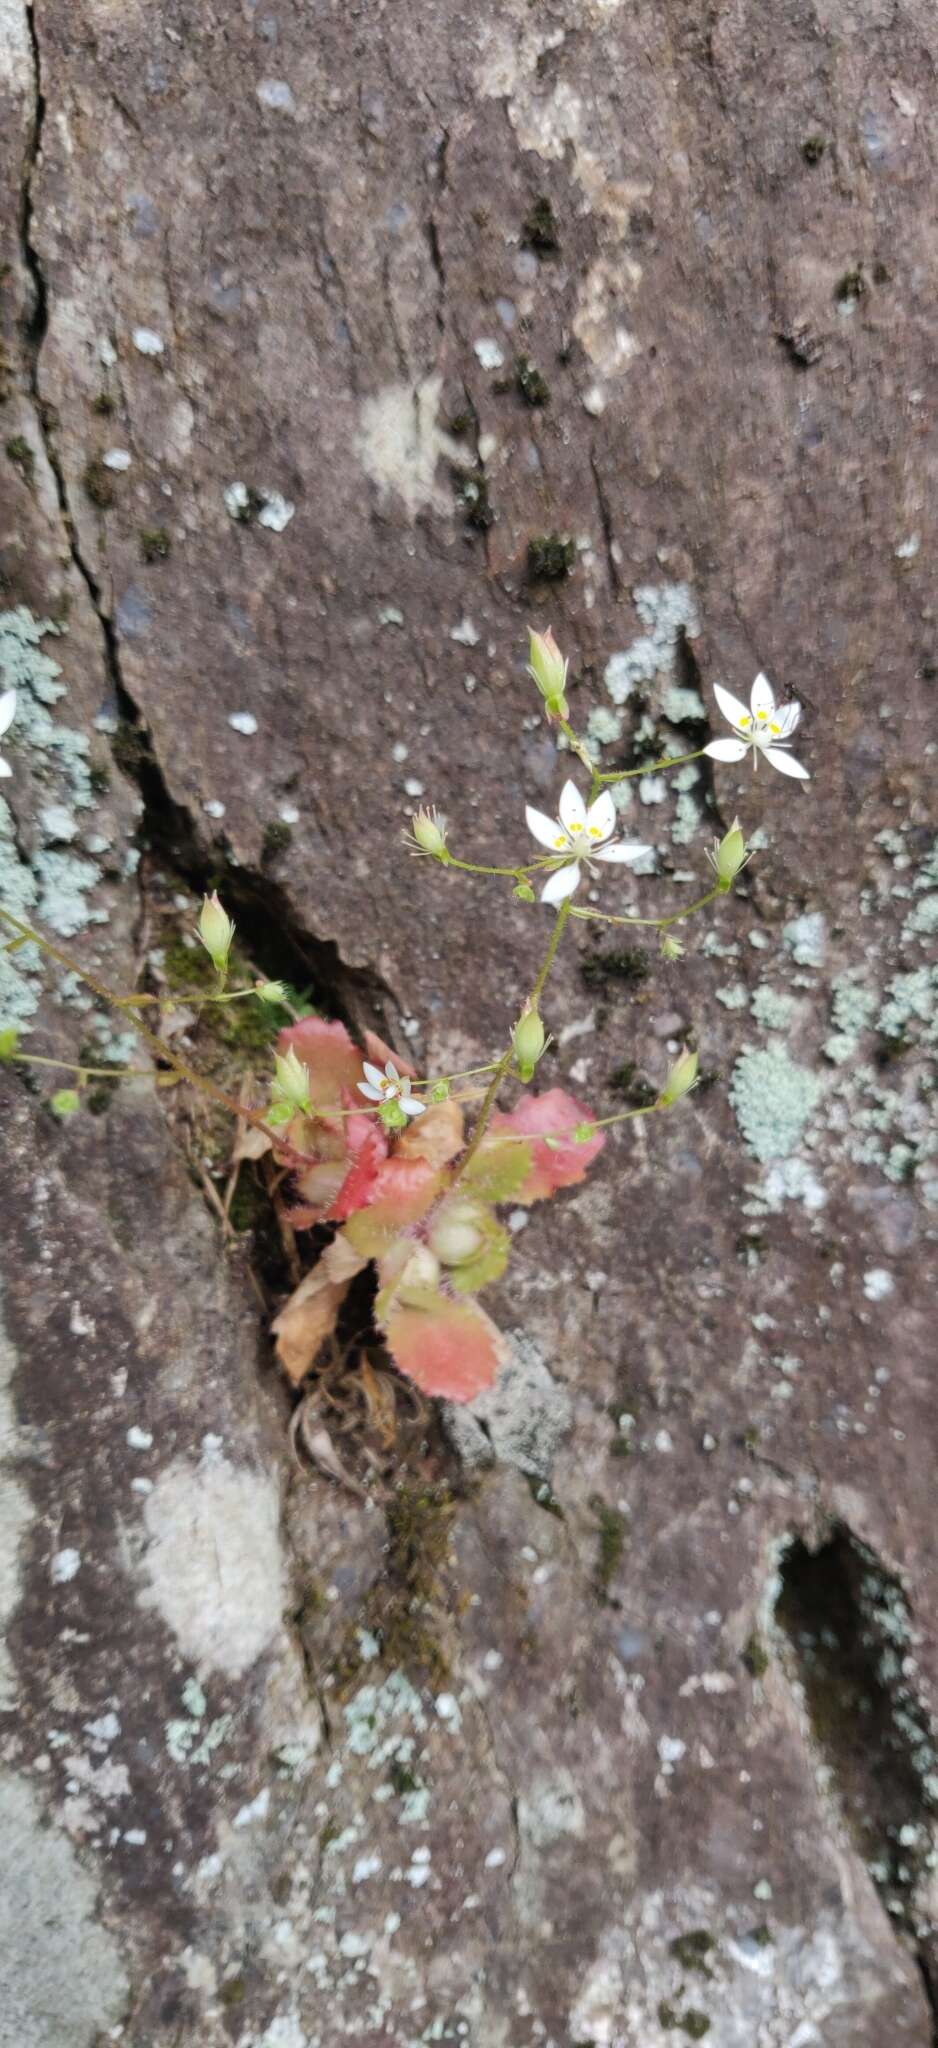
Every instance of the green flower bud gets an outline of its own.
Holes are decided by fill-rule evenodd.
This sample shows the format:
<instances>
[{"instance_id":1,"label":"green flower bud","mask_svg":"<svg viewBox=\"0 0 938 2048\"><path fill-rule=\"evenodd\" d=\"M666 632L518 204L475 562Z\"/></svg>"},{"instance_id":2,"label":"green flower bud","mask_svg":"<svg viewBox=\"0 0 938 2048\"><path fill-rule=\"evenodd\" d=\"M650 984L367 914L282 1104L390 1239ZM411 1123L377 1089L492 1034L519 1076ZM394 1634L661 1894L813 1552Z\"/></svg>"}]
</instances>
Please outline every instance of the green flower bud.
<instances>
[{"instance_id":1,"label":"green flower bud","mask_svg":"<svg viewBox=\"0 0 938 2048\"><path fill-rule=\"evenodd\" d=\"M664 933L660 941L660 951L663 958L668 961L674 961L684 956L685 948L681 941L669 933Z\"/></svg>"},{"instance_id":2,"label":"green flower bud","mask_svg":"<svg viewBox=\"0 0 938 2048\"><path fill-rule=\"evenodd\" d=\"M670 1108L693 1088L698 1078L699 1057L698 1053L685 1048L678 1056L669 1069L665 1085L658 1098L656 1106L661 1109Z\"/></svg>"},{"instance_id":3,"label":"green flower bud","mask_svg":"<svg viewBox=\"0 0 938 2048\"><path fill-rule=\"evenodd\" d=\"M548 716L566 719L569 711L565 691L568 663L561 654L549 628L544 634L529 628L530 652L528 671L542 696Z\"/></svg>"},{"instance_id":4,"label":"green flower bud","mask_svg":"<svg viewBox=\"0 0 938 2048\"><path fill-rule=\"evenodd\" d=\"M532 1077L536 1066L548 1043L544 1028L536 1007L528 1003L512 1031L512 1045L517 1072L520 1079L528 1082Z\"/></svg>"},{"instance_id":5,"label":"green flower bud","mask_svg":"<svg viewBox=\"0 0 938 2048\"><path fill-rule=\"evenodd\" d=\"M255 983L255 992L259 999L267 1004L278 1005L284 1002L286 992L284 983L280 981L265 981Z\"/></svg>"},{"instance_id":6,"label":"green flower bud","mask_svg":"<svg viewBox=\"0 0 938 2048\"><path fill-rule=\"evenodd\" d=\"M275 1098L289 1105L291 1111L308 1112L310 1104L310 1079L308 1069L299 1059L292 1046L285 1054L277 1054L274 1061L275 1073L273 1088Z\"/></svg>"},{"instance_id":7,"label":"green flower bud","mask_svg":"<svg viewBox=\"0 0 938 2048\"><path fill-rule=\"evenodd\" d=\"M536 900L534 890L528 882L522 881L515 886L512 893L515 899L526 902L532 902Z\"/></svg>"},{"instance_id":8,"label":"green flower bud","mask_svg":"<svg viewBox=\"0 0 938 2048\"><path fill-rule=\"evenodd\" d=\"M446 849L447 819L433 807L429 809L422 808L415 813L411 821L411 837L417 851L421 853L446 863L450 857Z\"/></svg>"},{"instance_id":9,"label":"green flower bud","mask_svg":"<svg viewBox=\"0 0 938 2048\"><path fill-rule=\"evenodd\" d=\"M720 892L728 894L736 877L750 857L739 821L735 820L721 841L716 842L707 857L714 871Z\"/></svg>"},{"instance_id":10,"label":"green flower bud","mask_svg":"<svg viewBox=\"0 0 938 2048\"><path fill-rule=\"evenodd\" d=\"M198 936L213 962L219 975L223 975L226 969L235 930L234 924L222 907L216 891L211 897L205 896L197 927Z\"/></svg>"},{"instance_id":11,"label":"green flower bud","mask_svg":"<svg viewBox=\"0 0 938 2048\"><path fill-rule=\"evenodd\" d=\"M429 1102L438 1103L446 1101L450 1095L450 1086L448 1081L441 1079L434 1084L429 1093Z\"/></svg>"},{"instance_id":12,"label":"green flower bud","mask_svg":"<svg viewBox=\"0 0 938 2048\"><path fill-rule=\"evenodd\" d=\"M63 1089L56 1092L50 1099L50 1107L57 1118L64 1120L78 1111L80 1107L80 1096L74 1089Z\"/></svg>"},{"instance_id":13,"label":"green flower bud","mask_svg":"<svg viewBox=\"0 0 938 2048\"><path fill-rule=\"evenodd\" d=\"M596 1125L588 1122L581 1122L574 1129L574 1139L577 1144L589 1143L596 1135Z\"/></svg>"},{"instance_id":14,"label":"green flower bud","mask_svg":"<svg viewBox=\"0 0 938 2048\"><path fill-rule=\"evenodd\" d=\"M408 1119L398 1100L394 1099L388 1099L380 1104L378 1111L379 1119L386 1129L393 1131L397 1131L407 1128Z\"/></svg>"},{"instance_id":15,"label":"green flower bud","mask_svg":"<svg viewBox=\"0 0 938 2048\"><path fill-rule=\"evenodd\" d=\"M0 1030L0 1064L8 1063L16 1058L18 1049L18 1033L14 1026Z\"/></svg>"}]
</instances>

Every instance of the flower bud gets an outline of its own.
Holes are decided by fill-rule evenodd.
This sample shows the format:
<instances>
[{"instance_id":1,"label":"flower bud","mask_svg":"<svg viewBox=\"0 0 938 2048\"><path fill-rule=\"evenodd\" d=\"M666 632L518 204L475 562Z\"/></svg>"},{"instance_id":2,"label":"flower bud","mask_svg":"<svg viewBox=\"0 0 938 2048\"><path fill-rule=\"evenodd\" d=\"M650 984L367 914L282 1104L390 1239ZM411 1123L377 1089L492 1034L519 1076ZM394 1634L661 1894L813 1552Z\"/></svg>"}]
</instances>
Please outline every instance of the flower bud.
<instances>
[{"instance_id":1,"label":"flower bud","mask_svg":"<svg viewBox=\"0 0 938 2048\"><path fill-rule=\"evenodd\" d=\"M429 1101L435 1105L449 1099L450 1093L450 1083L445 1079L439 1079L431 1088L429 1094Z\"/></svg>"},{"instance_id":2,"label":"flower bud","mask_svg":"<svg viewBox=\"0 0 938 2048\"><path fill-rule=\"evenodd\" d=\"M11 1062L16 1058L18 1047L18 1034L16 1028L11 1026L0 1030L0 1064Z\"/></svg>"},{"instance_id":3,"label":"flower bud","mask_svg":"<svg viewBox=\"0 0 938 2048\"><path fill-rule=\"evenodd\" d=\"M575 1126L573 1136L576 1144L583 1144L591 1142L596 1135L597 1128L595 1124L583 1121Z\"/></svg>"},{"instance_id":4,"label":"flower bud","mask_svg":"<svg viewBox=\"0 0 938 2048\"><path fill-rule=\"evenodd\" d=\"M222 907L216 891L211 897L205 896L197 927L198 937L208 953L219 975L225 974L235 930L234 924Z\"/></svg>"},{"instance_id":5,"label":"flower bud","mask_svg":"<svg viewBox=\"0 0 938 2048\"><path fill-rule=\"evenodd\" d=\"M452 1201L443 1209L431 1233L430 1241L432 1249L445 1265L456 1266L463 1264L478 1256L486 1242L485 1214L474 1201L468 1199Z\"/></svg>"},{"instance_id":6,"label":"flower bud","mask_svg":"<svg viewBox=\"0 0 938 2048\"><path fill-rule=\"evenodd\" d=\"M537 1008L527 1003L520 1018L512 1029L512 1045L517 1072L520 1079L527 1082L532 1078L536 1066L546 1047L547 1039Z\"/></svg>"},{"instance_id":7,"label":"flower bud","mask_svg":"<svg viewBox=\"0 0 938 2048\"><path fill-rule=\"evenodd\" d=\"M669 933L664 933L661 938L660 943L661 956L669 962L675 961L684 955L685 947L681 941Z\"/></svg>"},{"instance_id":8,"label":"flower bud","mask_svg":"<svg viewBox=\"0 0 938 2048\"><path fill-rule=\"evenodd\" d=\"M255 993L261 1001L273 1005L281 1005L284 1001L286 992L284 983L280 981L260 981L255 983Z\"/></svg>"},{"instance_id":9,"label":"flower bud","mask_svg":"<svg viewBox=\"0 0 938 2048\"><path fill-rule=\"evenodd\" d=\"M50 1107L55 1116L61 1120L65 1120L80 1109L80 1097L77 1091L70 1089L62 1089L55 1092L50 1099Z\"/></svg>"},{"instance_id":10,"label":"flower bud","mask_svg":"<svg viewBox=\"0 0 938 2048\"><path fill-rule=\"evenodd\" d=\"M437 1286L440 1278L440 1262L427 1245L416 1244L410 1252L397 1281L397 1286L402 1289L432 1289Z\"/></svg>"},{"instance_id":11,"label":"flower bud","mask_svg":"<svg viewBox=\"0 0 938 2048\"><path fill-rule=\"evenodd\" d=\"M568 663L561 654L549 628L544 634L529 628L530 654L528 670L544 700L546 710L549 717L567 718L569 709L565 694Z\"/></svg>"},{"instance_id":12,"label":"flower bud","mask_svg":"<svg viewBox=\"0 0 938 2048\"><path fill-rule=\"evenodd\" d=\"M536 900L534 890L530 884L525 881L517 883L512 892L514 898L521 901L528 902L532 902Z\"/></svg>"},{"instance_id":13,"label":"flower bud","mask_svg":"<svg viewBox=\"0 0 938 2048\"><path fill-rule=\"evenodd\" d=\"M656 1106L661 1109L670 1108L693 1088L698 1078L699 1057L698 1053L685 1048L670 1066L664 1087L658 1098Z\"/></svg>"},{"instance_id":14,"label":"flower bud","mask_svg":"<svg viewBox=\"0 0 938 2048\"><path fill-rule=\"evenodd\" d=\"M379 1105L378 1112L379 1120L385 1128L391 1131L398 1131L406 1129L408 1120L407 1116L398 1099L389 1097Z\"/></svg>"},{"instance_id":15,"label":"flower bud","mask_svg":"<svg viewBox=\"0 0 938 2048\"><path fill-rule=\"evenodd\" d=\"M446 847L447 823L445 816L433 807L427 809L423 807L414 814L411 823L412 838L418 851L445 863L449 858Z\"/></svg>"},{"instance_id":16,"label":"flower bud","mask_svg":"<svg viewBox=\"0 0 938 2048\"><path fill-rule=\"evenodd\" d=\"M712 851L707 854L714 871L718 887L722 893L728 893L736 877L750 857L739 821L735 820L721 841L715 842Z\"/></svg>"},{"instance_id":17,"label":"flower bud","mask_svg":"<svg viewBox=\"0 0 938 2048\"><path fill-rule=\"evenodd\" d=\"M310 1080L308 1068L299 1060L293 1046L284 1054L277 1054L274 1061L275 1071L273 1090L276 1098L289 1105L295 1111L308 1113L310 1105Z\"/></svg>"}]
</instances>

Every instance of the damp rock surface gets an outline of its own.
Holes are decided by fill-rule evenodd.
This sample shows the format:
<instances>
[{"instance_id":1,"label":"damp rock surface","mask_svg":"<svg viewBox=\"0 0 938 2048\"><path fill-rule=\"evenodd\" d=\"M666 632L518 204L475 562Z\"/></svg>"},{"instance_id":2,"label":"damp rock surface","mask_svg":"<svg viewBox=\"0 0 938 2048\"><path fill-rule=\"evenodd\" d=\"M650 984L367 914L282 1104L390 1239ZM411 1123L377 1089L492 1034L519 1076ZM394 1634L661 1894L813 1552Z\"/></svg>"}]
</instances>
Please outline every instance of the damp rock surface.
<instances>
[{"instance_id":1,"label":"damp rock surface","mask_svg":"<svg viewBox=\"0 0 938 2048\"><path fill-rule=\"evenodd\" d=\"M382 1508L295 1464L242 1251L226 1252L190 1159L145 1080L67 1121L3 1067L0 1804L16 1899L0 2043L265 2048L531 2048L549 2042L599 2047L924 2048L934 2039L936 1582L934 1551L935 976L933 327L936 25L916 0L635 7L604 0L355 9L88 2L1 6L0 685L22 693L0 800L0 901L43 924L114 988L135 983L157 882L192 892L224 875L276 972L382 1031L428 1072L490 1058L544 952L542 912L397 852L415 803L438 803L467 859L527 852L523 798L552 811L564 774L524 673L527 623L550 624L571 662L571 712L604 769L696 751L718 727L713 681L745 696L758 668L801 701L805 791L760 768L641 775L620 798L624 829L655 848L644 875L602 889L617 908L678 907L698 891L705 845L737 815L758 849L741 887L675 962L611 963L582 929L550 982L548 1079L611 1115L693 1034L708 1083L668 1119L623 1127L584 1186L520 1221L497 1315L518 1336L513 1373L486 1411L458 1421L447 1484ZM46 1057L131 1057L121 1026L27 949L0 957L0 1009ZM877 1743L856 1745L849 1719L870 1712Z\"/></svg>"}]
</instances>

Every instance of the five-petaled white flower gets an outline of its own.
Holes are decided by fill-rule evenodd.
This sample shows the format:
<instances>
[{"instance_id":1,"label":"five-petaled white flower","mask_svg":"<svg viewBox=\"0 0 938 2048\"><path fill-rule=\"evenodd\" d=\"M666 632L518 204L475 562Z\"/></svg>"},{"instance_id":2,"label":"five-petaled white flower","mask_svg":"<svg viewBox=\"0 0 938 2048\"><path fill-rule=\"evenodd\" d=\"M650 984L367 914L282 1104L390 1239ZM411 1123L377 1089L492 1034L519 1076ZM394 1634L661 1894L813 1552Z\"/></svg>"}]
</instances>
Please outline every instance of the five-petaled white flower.
<instances>
[{"instance_id":1,"label":"five-petaled white flower","mask_svg":"<svg viewBox=\"0 0 938 2048\"><path fill-rule=\"evenodd\" d=\"M371 1062L365 1061L362 1067L367 1080L357 1083L359 1091L370 1100L382 1104L396 1101L406 1117L415 1117L424 1113L427 1105L412 1094L412 1086L410 1076L401 1076L392 1060L388 1060L383 1072Z\"/></svg>"},{"instance_id":2,"label":"five-petaled white flower","mask_svg":"<svg viewBox=\"0 0 938 2048\"><path fill-rule=\"evenodd\" d=\"M810 779L808 771L786 751L801 715L801 706L795 701L777 707L773 690L766 676L760 672L753 683L749 710L731 693L719 684L713 686L720 710L735 730L737 737L713 740L703 750L706 755L724 762L739 762L752 750L754 770L761 754L780 772L798 779Z\"/></svg>"},{"instance_id":3,"label":"five-petaled white flower","mask_svg":"<svg viewBox=\"0 0 938 2048\"><path fill-rule=\"evenodd\" d=\"M11 725L15 714L17 698L16 691L12 689L0 694L0 738L4 735ZM8 762L0 756L0 777L9 777L13 772Z\"/></svg>"},{"instance_id":4,"label":"five-petaled white flower","mask_svg":"<svg viewBox=\"0 0 938 2048\"><path fill-rule=\"evenodd\" d=\"M553 820L530 805L526 806L526 821L529 829L541 845L562 858L562 862L549 876L541 893L541 901L556 905L574 893L581 879L581 866L593 873L592 862L629 862L651 851L647 846L638 842L612 840L618 820L611 792L604 790L588 808L572 780L567 780L561 793L558 820Z\"/></svg>"}]
</instances>

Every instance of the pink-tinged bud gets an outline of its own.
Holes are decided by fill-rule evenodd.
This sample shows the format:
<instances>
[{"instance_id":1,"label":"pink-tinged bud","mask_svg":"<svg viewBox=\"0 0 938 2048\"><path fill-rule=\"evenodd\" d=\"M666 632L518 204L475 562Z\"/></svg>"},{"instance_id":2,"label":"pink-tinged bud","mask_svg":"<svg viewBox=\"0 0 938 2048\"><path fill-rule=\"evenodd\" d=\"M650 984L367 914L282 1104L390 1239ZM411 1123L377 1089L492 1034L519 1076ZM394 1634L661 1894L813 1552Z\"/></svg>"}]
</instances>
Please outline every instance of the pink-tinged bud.
<instances>
[{"instance_id":1,"label":"pink-tinged bud","mask_svg":"<svg viewBox=\"0 0 938 2048\"><path fill-rule=\"evenodd\" d=\"M529 628L529 657L528 671L542 696L548 716L567 719L569 710L565 694L568 662L561 654L550 628L544 634Z\"/></svg>"}]
</instances>

